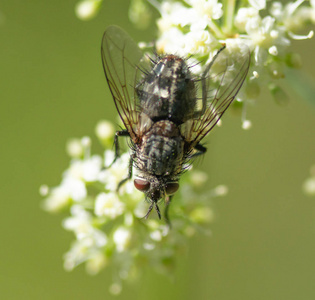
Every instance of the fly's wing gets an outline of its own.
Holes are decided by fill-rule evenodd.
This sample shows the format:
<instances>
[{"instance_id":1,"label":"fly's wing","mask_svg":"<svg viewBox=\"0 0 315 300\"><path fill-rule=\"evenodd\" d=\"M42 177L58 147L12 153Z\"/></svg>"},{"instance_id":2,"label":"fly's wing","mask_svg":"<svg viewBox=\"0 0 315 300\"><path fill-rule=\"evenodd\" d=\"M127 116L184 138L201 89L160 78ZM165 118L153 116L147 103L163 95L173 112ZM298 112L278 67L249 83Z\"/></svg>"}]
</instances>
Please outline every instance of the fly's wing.
<instances>
[{"instance_id":1,"label":"fly's wing","mask_svg":"<svg viewBox=\"0 0 315 300\"><path fill-rule=\"evenodd\" d=\"M235 98L243 83L247 75L250 63L250 52L246 45L241 45L239 46L235 46L230 49L226 48L222 48L207 66L199 82L196 82L197 86L197 90L201 94L198 102L200 102L199 109L196 113L196 117L189 123L185 133L188 144L188 149L191 149L197 145L209 132L218 122L226 110Z\"/></svg>"},{"instance_id":2,"label":"fly's wing","mask_svg":"<svg viewBox=\"0 0 315 300\"><path fill-rule=\"evenodd\" d=\"M127 33L117 26L111 26L106 29L103 36L101 50L103 66L106 78L118 112L123 122L131 137L134 141L137 137L137 130L136 130L139 120L139 112L137 109L137 98L135 92L135 87L137 83L143 75L143 71L141 68L141 62L143 55L136 43L131 39Z\"/></svg>"}]
</instances>

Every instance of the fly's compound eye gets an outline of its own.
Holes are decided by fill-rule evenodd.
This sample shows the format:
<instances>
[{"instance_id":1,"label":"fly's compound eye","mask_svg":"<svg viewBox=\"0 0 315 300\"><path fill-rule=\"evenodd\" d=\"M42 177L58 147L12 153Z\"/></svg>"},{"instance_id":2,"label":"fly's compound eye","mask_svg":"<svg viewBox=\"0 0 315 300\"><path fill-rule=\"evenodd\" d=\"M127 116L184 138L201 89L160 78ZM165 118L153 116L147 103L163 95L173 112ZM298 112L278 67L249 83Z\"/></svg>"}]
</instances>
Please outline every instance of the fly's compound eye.
<instances>
[{"instance_id":1,"label":"fly's compound eye","mask_svg":"<svg viewBox=\"0 0 315 300\"><path fill-rule=\"evenodd\" d=\"M134 185L139 191L144 192L148 191L150 188L150 182L147 181L142 179L135 179L134 181Z\"/></svg>"},{"instance_id":2,"label":"fly's compound eye","mask_svg":"<svg viewBox=\"0 0 315 300\"><path fill-rule=\"evenodd\" d=\"M167 195L171 195L175 193L178 189L179 188L179 184L176 182L170 182L166 184L165 189Z\"/></svg>"}]
</instances>

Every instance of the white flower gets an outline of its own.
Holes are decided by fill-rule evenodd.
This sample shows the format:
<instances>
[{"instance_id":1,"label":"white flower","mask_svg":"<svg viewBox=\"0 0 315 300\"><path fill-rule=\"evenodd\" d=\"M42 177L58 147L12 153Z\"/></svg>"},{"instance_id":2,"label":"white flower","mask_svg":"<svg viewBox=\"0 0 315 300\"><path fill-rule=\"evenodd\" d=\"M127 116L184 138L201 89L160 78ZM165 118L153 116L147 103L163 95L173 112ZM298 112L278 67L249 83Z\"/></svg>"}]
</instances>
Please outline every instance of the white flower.
<instances>
[{"instance_id":1,"label":"white flower","mask_svg":"<svg viewBox=\"0 0 315 300\"><path fill-rule=\"evenodd\" d=\"M84 149L80 139L72 139L70 140L69 140L66 146L66 149L69 156L74 158L78 158L82 157L84 153Z\"/></svg>"},{"instance_id":2,"label":"white flower","mask_svg":"<svg viewBox=\"0 0 315 300\"><path fill-rule=\"evenodd\" d=\"M42 206L46 211L55 212L56 212L62 209L68 205L69 205L71 200L67 189L62 186L57 186L59 187L52 188L48 196L43 203Z\"/></svg>"},{"instance_id":3,"label":"white flower","mask_svg":"<svg viewBox=\"0 0 315 300\"><path fill-rule=\"evenodd\" d=\"M88 258L86 264L86 269L87 273L91 275L95 275L99 273L106 265L108 260L103 251L95 251L92 256Z\"/></svg>"},{"instance_id":4,"label":"white flower","mask_svg":"<svg viewBox=\"0 0 315 300\"><path fill-rule=\"evenodd\" d=\"M78 3L75 8L75 12L78 18L82 20L89 20L93 18L97 13L102 0L83 0Z\"/></svg>"},{"instance_id":5,"label":"white flower","mask_svg":"<svg viewBox=\"0 0 315 300\"><path fill-rule=\"evenodd\" d=\"M156 45L157 51L160 53L169 53L176 54L180 56L184 56L186 53L184 50L185 46L184 38L184 34L176 27L172 27L168 30L164 31L163 32L158 40L157 39Z\"/></svg>"},{"instance_id":6,"label":"white flower","mask_svg":"<svg viewBox=\"0 0 315 300\"><path fill-rule=\"evenodd\" d=\"M86 186L85 185L83 181L75 178L69 177L65 177L62 181L60 187L65 189L67 192L70 198L74 200L75 201L79 202L86 198L87 194Z\"/></svg>"},{"instance_id":7,"label":"white flower","mask_svg":"<svg viewBox=\"0 0 315 300\"><path fill-rule=\"evenodd\" d=\"M113 127L112 123L105 120L101 120L103 121L98 122L96 127L95 130L96 136L102 141L112 139L115 133L114 127Z\"/></svg>"},{"instance_id":8,"label":"white flower","mask_svg":"<svg viewBox=\"0 0 315 300\"><path fill-rule=\"evenodd\" d=\"M80 241L75 241L72 245L71 249L64 255L64 266L65 270L70 271L71 271L77 266L87 260L87 254L89 247L90 246L86 245Z\"/></svg>"},{"instance_id":9,"label":"white flower","mask_svg":"<svg viewBox=\"0 0 315 300\"><path fill-rule=\"evenodd\" d=\"M219 19L223 15L222 4L217 2L219 1L215 0L186 0L184 1L191 5L194 11L196 11L200 18L209 19L215 19L213 20Z\"/></svg>"},{"instance_id":10,"label":"white flower","mask_svg":"<svg viewBox=\"0 0 315 300\"><path fill-rule=\"evenodd\" d=\"M116 295L115 296L120 294L122 290L122 285L119 283L116 282L114 283L110 286L109 291L112 295Z\"/></svg>"},{"instance_id":11,"label":"white flower","mask_svg":"<svg viewBox=\"0 0 315 300\"><path fill-rule=\"evenodd\" d=\"M245 8L241 8L238 10L234 20L235 25L240 31L244 32L247 24L250 21L257 24L260 22L261 18L258 10L252 7L243 7Z\"/></svg>"},{"instance_id":12,"label":"white flower","mask_svg":"<svg viewBox=\"0 0 315 300\"><path fill-rule=\"evenodd\" d=\"M292 33L303 28L312 18L312 11L315 10L310 7L300 6L305 0L296 0L298 1L288 3L284 6L279 2L272 2L270 10L271 15L275 17L279 23L282 23L288 32L292 39L306 39L312 37L312 31L307 35L297 35Z\"/></svg>"},{"instance_id":13,"label":"white flower","mask_svg":"<svg viewBox=\"0 0 315 300\"><path fill-rule=\"evenodd\" d=\"M119 183L128 176L128 170L130 158L130 156L127 152L116 159L115 163L109 167L108 167L104 170L101 171L99 175L99 180L105 184L105 188L113 192L116 192ZM110 161L111 164L113 161L112 157L114 157L114 155L111 157L110 153L113 154L112 152L111 152L106 151L105 156L105 166ZM124 185L118 190L123 193L125 191L125 187ZM110 159L106 159L109 155Z\"/></svg>"},{"instance_id":14,"label":"white flower","mask_svg":"<svg viewBox=\"0 0 315 300\"><path fill-rule=\"evenodd\" d=\"M312 178L307 179L304 184L303 187L304 192L309 195L315 195L315 177L310 177Z\"/></svg>"},{"instance_id":15,"label":"white flower","mask_svg":"<svg viewBox=\"0 0 315 300\"><path fill-rule=\"evenodd\" d=\"M99 174L101 170L103 161L101 157L97 155L93 155L92 157L82 160L73 160L69 168L64 174L64 176L69 177L70 177L82 180L86 182L91 182L95 181L99 178Z\"/></svg>"},{"instance_id":16,"label":"white flower","mask_svg":"<svg viewBox=\"0 0 315 300\"><path fill-rule=\"evenodd\" d=\"M311 10L310 14L310 18L313 23L315 23L315 0L310 0Z\"/></svg>"},{"instance_id":17,"label":"white flower","mask_svg":"<svg viewBox=\"0 0 315 300\"><path fill-rule=\"evenodd\" d=\"M186 56L189 54L196 54L204 56L205 55L209 54L218 43L216 39L206 30L199 30L197 31L192 31L187 34L186 34L184 42L185 43L184 48L185 46L184 51Z\"/></svg>"},{"instance_id":18,"label":"white flower","mask_svg":"<svg viewBox=\"0 0 315 300\"><path fill-rule=\"evenodd\" d=\"M126 250L129 247L132 235L130 230L124 227L120 227L116 229L113 235L113 240L116 246L117 252L122 252Z\"/></svg>"},{"instance_id":19,"label":"white flower","mask_svg":"<svg viewBox=\"0 0 315 300\"><path fill-rule=\"evenodd\" d=\"M84 244L90 247L95 247L99 248L106 245L108 239L105 233L98 229L93 226L93 218L91 214L85 210L82 206L78 205L71 206L71 212L72 216L67 218L63 222L63 226L66 230L73 231L80 242L84 240Z\"/></svg>"},{"instance_id":20,"label":"white flower","mask_svg":"<svg viewBox=\"0 0 315 300\"><path fill-rule=\"evenodd\" d=\"M103 161L101 157L97 155L93 155L90 159L84 161L82 167L82 176L85 181L88 182L96 181L99 177L99 174L101 170Z\"/></svg>"},{"instance_id":21,"label":"white flower","mask_svg":"<svg viewBox=\"0 0 315 300\"><path fill-rule=\"evenodd\" d=\"M263 46L266 48L271 46L273 43L274 39L270 34L274 27L275 19L270 16L267 16L263 19L258 21L257 19L251 19L247 22L246 27L245 29L251 39L251 40L254 45Z\"/></svg>"},{"instance_id":22,"label":"white flower","mask_svg":"<svg viewBox=\"0 0 315 300\"><path fill-rule=\"evenodd\" d=\"M207 182L208 178L208 177L207 173L201 171L197 171L195 170L190 172L190 179L194 186L200 187Z\"/></svg>"},{"instance_id":23,"label":"white flower","mask_svg":"<svg viewBox=\"0 0 315 300\"><path fill-rule=\"evenodd\" d=\"M72 217L66 218L63 223L63 227L68 230L74 231L79 238L87 235L91 228L92 217L90 213L85 210L81 205L73 205L71 208L71 213Z\"/></svg>"},{"instance_id":24,"label":"white flower","mask_svg":"<svg viewBox=\"0 0 315 300\"><path fill-rule=\"evenodd\" d=\"M125 205L119 199L117 193L110 192L108 193L101 193L96 197L95 204L95 214L98 216L104 216L113 219L120 215L124 212Z\"/></svg>"},{"instance_id":25,"label":"white flower","mask_svg":"<svg viewBox=\"0 0 315 300\"><path fill-rule=\"evenodd\" d=\"M242 123L242 128L245 130L247 130L251 128L252 126L252 124L250 120L244 120Z\"/></svg>"},{"instance_id":26,"label":"white flower","mask_svg":"<svg viewBox=\"0 0 315 300\"><path fill-rule=\"evenodd\" d=\"M87 195L87 191L85 185L82 181L75 178L68 177L64 177L60 185L56 187L51 189L48 195L43 204L43 208L48 211L54 212L60 210L70 204L72 200L76 202L79 202L85 199Z\"/></svg>"},{"instance_id":27,"label":"white flower","mask_svg":"<svg viewBox=\"0 0 315 300\"><path fill-rule=\"evenodd\" d=\"M164 2L161 6L161 14L163 17L162 19L166 21L163 26L163 23L157 24L161 25L160 29L162 30L166 30L170 28L169 24L170 25L179 25L183 27L190 23L191 21L190 9L182 5L181 3L177 2L172 3L168 2Z\"/></svg>"},{"instance_id":28,"label":"white flower","mask_svg":"<svg viewBox=\"0 0 315 300\"><path fill-rule=\"evenodd\" d=\"M162 239L162 234L160 230L156 230L150 233L150 238L155 241L161 241Z\"/></svg>"},{"instance_id":29,"label":"white flower","mask_svg":"<svg viewBox=\"0 0 315 300\"><path fill-rule=\"evenodd\" d=\"M258 23L255 21L250 20L246 25L246 30L251 40L252 44L255 49L254 52L254 56L256 64L263 66L268 57L268 53L272 53L272 55L278 55L278 53L284 51L284 48L290 45L290 40L285 37L285 33L283 28L277 27L275 25L275 19L270 16L267 16Z\"/></svg>"},{"instance_id":30,"label":"white flower","mask_svg":"<svg viewBox=\"0 0 315 300\"><path fill-rule=\"evenodd\" d=\"M214 194L217 196L223 196L227 195L228 191L228 187L225 185L218 185L214 190Z\"/></svg>"},{"instance_id":31,"label":"white flower","mask_svg":"<svg viewBox=\"0 0 315 300\"><path fill-rule=\"evenodd\" d=\"M266 8L266 0L248 0L249 4L254 8L257 10L261 10Z\"/></svg>"}]
</instances>

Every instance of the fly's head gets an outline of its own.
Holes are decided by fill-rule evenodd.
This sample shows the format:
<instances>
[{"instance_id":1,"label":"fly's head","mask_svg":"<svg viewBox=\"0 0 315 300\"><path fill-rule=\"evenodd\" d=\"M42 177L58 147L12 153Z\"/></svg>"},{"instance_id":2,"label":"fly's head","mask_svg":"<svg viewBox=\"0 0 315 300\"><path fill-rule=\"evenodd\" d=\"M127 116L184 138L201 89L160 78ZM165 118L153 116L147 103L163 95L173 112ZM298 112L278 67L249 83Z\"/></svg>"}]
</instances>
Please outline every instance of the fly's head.
<instances>
[{"instance_id":1,"label":"fly's head","mask_svg":"<svg viewBox=\"0 0 315 300\"><path fill-rule=\"evenodd\" d=\"M150 201L150 206L146 215L145 214L145 218L147 218L154 207L158 215L159 219L161 219L161 214L157 203L161 199L166 197L171 196L177 191L179 187L178 178L171 178L164 176L157 176L146 174L140 174L134 181L134 185L137 189L145 194L146 199Z\"/></svg>"}]
</instances>

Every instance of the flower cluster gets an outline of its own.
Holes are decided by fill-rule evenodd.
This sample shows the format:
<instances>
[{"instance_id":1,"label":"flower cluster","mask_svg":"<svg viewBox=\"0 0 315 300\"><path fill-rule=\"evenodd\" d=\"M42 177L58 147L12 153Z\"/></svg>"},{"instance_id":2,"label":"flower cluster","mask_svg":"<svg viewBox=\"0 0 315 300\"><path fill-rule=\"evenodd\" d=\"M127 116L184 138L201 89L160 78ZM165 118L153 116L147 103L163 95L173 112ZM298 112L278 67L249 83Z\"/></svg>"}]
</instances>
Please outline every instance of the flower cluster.
<instances>
[{"instance_id":1,"label":"flower cluster","mask_svg":"<svg viewBox=\"0 0 315 300\"><path fill-rule=\"evenodd\" d=\"M183 252L188 238L198 231L209 233L208 225L214 218L210 200L217 196L221 196L227 194L227 188L222 185L204 193L200 192L208 176L203 172L192 170L183 175L180 189L175 196L170 207L170 214L172 225L171 230L164 220L159 220L153 212L147 220L143 218L147 212L149 204L145 200L143 194L135 189L131 179L122 185L117 192L118 185L128 174L129 155L126 151L113 163L115 153L107 148L112 145L114 133L113 126L105 120L97 125L96 134L105 149L103 155L91 155L91 139L87 137L71 140L67 146L67 151L71 158L69 167L63 174L61 184L55 187L41 186L40 193L45 197L43 208L50 212L67 212L62 224L65 229L74 232L75 238L70 249L64 256L64 266L66 270L72 270L77 266L84 263L89 274L96 274L109 265L114 272L114 281L109 290L114 294L120 293L123 280L132 280L138 277L146 266L152 267L161 272L170 273L173 269L177 254Z\"/></svg>"},{"instance_id":2,"label":"flower cluster","mask_svg":"<svg viewBox=\"0 0 315 300\"><path fill-rule=\"evenodd\" d=\"M291 39L299 40L313 37L313 30L304 35L298 35L297 32L304 29L308 24L315 23L315 1L310 1L310 5L306 5L306 1L299 0L285 4L275 1L270 1L268 7L266 0L237 1L233 0L226 1L210 0L185 0L183 1L164 1L160 3L154 2L161 15L157 22L159 36L156 42L157 52L176 53L184 57L192 56L201 62L209 62L224 42L228 48L236 44L246 44L252 53L252 60L247 80L237 97L238 103L243 107L242 122L244 130L251 126L250 120L246 120L245 109L247 103L257 98L264 87L268 86L271 93L277 101L282 102L287 98L284 91L280 86L278 79L285 77L285 67L299 68L301 61L299 55L290 51Z\"/></svg>"},{"instance_id":3,"label":"flower cluster","mask_svg":"<svg viewBox=\"0 0 315 300\"><path fill-rule=\"evenodd\" d=\"M290 47L293 40L310 39L313 35L313 31L305 32L308 25L315 24L315 1L297 0L283 4L278 1L256 0L169 0L132 0L130 5L129 18L139 27L145 27L149 22L148 20L151 16L149 4L159 11L160 17L157 21L158 34L155 46L157 52L175 54L185 57L191 56L200 63L208 63L224 42L228 47L238 44L246 44L252 53L252 59L248 77L245 82L243 87L237 97L238 102L234 102L236 107L242 107L242 128L247 129L251 128L251 123L246 117L246 105L257 98L263 90L267 87L274 99L280 103L286 102L288 96L281 87L279 79L284 78L286 74L287 68L299 68L301 64L301 59L298 53L293 53ZM92 18L99 11L101 0L81 0L76 9L78 17L82 19ZM299 34L302 30L303 34Z\"/></svg>"}]
</instances>

